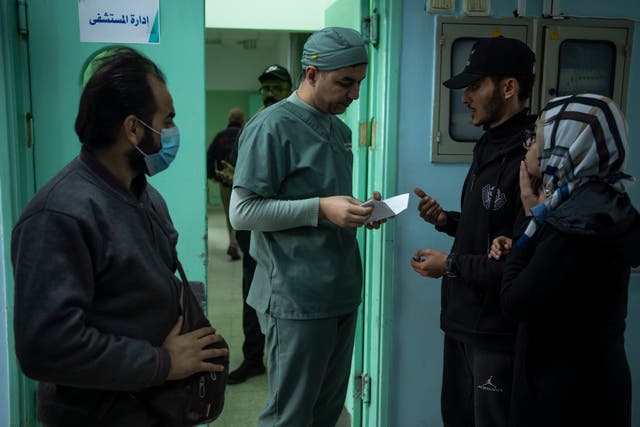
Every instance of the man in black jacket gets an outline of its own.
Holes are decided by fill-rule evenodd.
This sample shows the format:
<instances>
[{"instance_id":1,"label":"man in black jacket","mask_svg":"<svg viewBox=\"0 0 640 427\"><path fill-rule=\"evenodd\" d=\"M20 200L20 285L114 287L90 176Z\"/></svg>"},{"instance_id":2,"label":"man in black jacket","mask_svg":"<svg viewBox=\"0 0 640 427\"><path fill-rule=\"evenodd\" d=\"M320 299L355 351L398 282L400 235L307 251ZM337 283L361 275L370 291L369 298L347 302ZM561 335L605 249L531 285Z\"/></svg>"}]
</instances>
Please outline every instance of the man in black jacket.
<instances>
[{"instance_id":1,"label":"man in black jacket","mask_svg":"<svg viewBox=\"0 0 640 427\"><path fill-rule=\"evenodd\" d=\"M256 260L250 255L251 237L251 230L236 230L236 236L240 247L243 253L243 311L242 322L244 337L242 348L244 358L240 366L229 373L228 384L237 384L242 383L252 377L264 374L266 370L263 360L264 355L265 337L261 330L255 309L246 303L257 265ZM256 114L287 97L292 93L292 79L287 69L277 64L273 64L264 69L258 78L261 85L260 90L263 102L263 106L259 108ZM237 158L237 139L236 141L233 161L234 165Z\"/></svg>"},{"instance_id":2,"label":"man in black jacket","mask_svg":"<svg viewBox=\"0 0 640 427\"><path fill-rule=\"evenodd\" d=\"M222 371L224 367L205 360L227 354L227 349L204 349L207 345L222 340L210 326L180 335L179 298L182 285L175 276L177 232L172 225L167 207L161 195L146 181L145 174L151 176L167 168L177 153L179 138L172 98L166 86L164 75L152 61L130 48L117 48L100 61L82 93L75 128L82 146L81 153L39 190L23 212L12 233L11 251L15 280L15 347L20 366L26 375L39 381L37 398L38 418L46 426L162 426L164 422L149 411L135 392L200 372Z\"/></svg>"},{"instance_id":3,"label":"man in black jacket","mask_svg":"<svg viewBox=\"0 0 640 427\"><path fill-rule=\"evenodd\" d=\"M472 164L463 186L460 212L444 211L438 202L417 187L414 192L421 198L418 208L423 219L455 239L450 254L431 249L417 250L411 262L414 270L424 276L434 278L444 276L442 285L441 327L445 333L442 397L442 415L446 427L502 427L507 423L513 365L513 349L515 325L502 316L499 306L499 292L503 266L487 257L493 238L503 233L509 237L522 222L523 211L519 195L519 165L524 156L524 130L534 125L535 117L529 116L525 107L533 85L534 55L527 45L517 40L500 37L478 40L474 45L464 71L443 83L450 89L465 89L462 101L470 109L473 125L482 126L485 132L474 148Z\"/></svg>"},{"instance_id":4,"label":"man in black jacket","mask_svg":"<svg viewBox=\"0 0 640 427\"><path fill-rule=\"evenodd\" d=\"M218 182L221 200L223 206L229 239L229 244L227 252L233 262L240 259L238 240L235 233L229 221L229 204L233 178L232 173L229 173L229 168L225 163L229 164L233 163L231 157L233 153L237 138L244 122L244 112L238 108L232 108L229 113L227 127L216 134L211 142L207 151L207 177Z\"/></svg>"}]
</instances>

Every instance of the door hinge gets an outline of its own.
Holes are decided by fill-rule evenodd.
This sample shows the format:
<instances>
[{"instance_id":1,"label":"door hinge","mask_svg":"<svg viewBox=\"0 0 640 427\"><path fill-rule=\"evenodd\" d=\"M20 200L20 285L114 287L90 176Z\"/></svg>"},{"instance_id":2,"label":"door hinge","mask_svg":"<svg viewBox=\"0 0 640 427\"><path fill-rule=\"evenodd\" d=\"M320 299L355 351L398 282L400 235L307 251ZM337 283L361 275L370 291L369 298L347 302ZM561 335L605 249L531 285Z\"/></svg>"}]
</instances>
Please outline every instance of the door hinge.
<instances>
[{"instance_id":1,"label":"door hinge","mask_svg":"<svg viewBox=\"0 0 640 427\"><path fill-rule=\"evenodd\" d=\"M438 130L437 129L436 136L436 144L440 144L441 140L441 132Z\"/></svg>"},{"instance_id":2,"label":"door hinge","mask_svg":"<svg viewBox=\"0 0 640 427\"><path fill-rule=\"evenodd\" d=\"M368 142L368 123L366 122L361 122L360 125L359 145L362 146L367 146Z\"/></svg>"},{"instance_id":3,"label":"door hinge","mask_svg":"<svg viewBox=\"0 0 640 427\"><path fill-rule=\"evenodd\" d=\"M374 150L376 147L376 140L377 122L374 117L371 120L370 141L371 141L370 146L370 150Z\"/></svg>"},{"instance_id":4,"label":"door hinge","mask_svg":"<svg viewBox=\"0 0 640 427\"><path fill-rule=\"evenodd\" d=\"M366 43L371 44L374 48L377 47L379 39L379 15L376 8L374 9L372 14L363 18L362 23L362 29L361 33Z\"/></svg>"},{"instance_id":5,"label":"door hinge","mask_svg":"<svg viewBox=\"0 0 640 427\"><path fill-rule=\"evenodd\" d=\"M356 381L354 394L354 398L359 399L363 401L363 403L370 403L370 391L371 381L369 375L365 373L361 374L355 375L355 381Z\"/></svg>"},{"instance_id":6,"label":"door hinge","mask_svg":"<svg viewBox=\"0 0 640 427\"><path fill-rule=\"evenodd\" d=\"M29 31L28 25L27 10L27 4L26 0L16 0L17 12L17 30L20 36L24 38L28 37Z\"/></svg>"}]
</instances>

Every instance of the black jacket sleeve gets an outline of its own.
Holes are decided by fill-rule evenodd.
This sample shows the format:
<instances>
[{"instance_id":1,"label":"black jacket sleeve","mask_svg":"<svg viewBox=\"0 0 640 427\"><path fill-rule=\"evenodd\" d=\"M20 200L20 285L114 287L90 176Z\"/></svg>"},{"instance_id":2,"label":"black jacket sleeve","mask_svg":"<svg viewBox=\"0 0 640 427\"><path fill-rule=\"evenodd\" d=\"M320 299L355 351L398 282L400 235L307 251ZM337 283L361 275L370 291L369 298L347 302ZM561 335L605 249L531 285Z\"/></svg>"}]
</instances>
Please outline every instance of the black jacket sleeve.
<instances>
[{"instance_id":1,"label":"black jacket sleeve","mask_svg":"<svg viewBox=\"0 0 640 427\"><path fill-rule=\"evenodd\" d=\"M460 216L460 212L452 211L444 211L445 215L446 215L447 219L446 223L442 226L436 226L436 230L440 232L444 232L450 236L455 237L458 226Z\"/></svg>"},{"instance_id":2,"label":"black jacket sleeve","mask_svg":"<svg viewBox=\"0 0 640 427\"><path fill-rule=\"evenodd\" d=\"M163 383L169 373L170 361L168 352L162 348L153 346L147 341L102 332L91 325L90 306L95 310L108 311L110 307L98 305L98 296L94 285L92 249L85 238L87 232L77 220L63 213L42 210L19 222L12 233L12 257L16 287L14 320L15 348L20 366L27 376L41 381L84 388L133 391Z\"/></svg>"},{"instance_id":3,"label":"black jacket sleeve","mask_svg":"<svg viewBox=\"0 0 640 427\"><path fill-rule=\"evenodd\" d=\"M583 261L570 238L547 225L543 225L536 233L526 247L514 247L506 263L501 286L501 307L506 316L517 321L528 321L536 315L544 315L550 310L560 309L560 305L571 299L568 284L575 281L574 269L579 267Z\"/></svg>"},{"instance_id":4,"label":"black jacket sleeve","mask_svg":"<svg viewBox=\"0 0 640 427\"><path fill-rule=\"evenodd\" d=\"M216 169L215 171L216 152L217 148L216 147L216 140L214 139L207 150L207 157L206 161L207 173L207 178L217 180Z\"/></svg>"},{"instance_id":5,"label":"black jacket sleeve","mask_svg":"<svg viewBox=\"0 0 640 427\"><path fill-rule=\"evenodd\" d=\"M503 272L505 261L509 256L504 260L498 261L488 258L488 252L485 254L478 255L464 254L454 254L454 264L459 277L463 279L468 286L480 288L485 292L500 292L500 283L503 276ZM518 190L514 195L516 202L516 218L511 233L506 236L513 239L514 245L517 238L523 233L531 218L526 216L521 202ZM493 236L488 236L488 251L493 239L500 236L497 235Z\"/></svg>"},{"instance_id":6,"label":"black jacket sleeve","mask_svg":"<svg viewBox=\"0 0 640 427\"><path fill-rule=\"evenodd\" d=\"M456 275L464 281L468 286L481 289L485 292L498 292L499 284L502 278L502 274L504 262L491 259L486 255L453 254L454 259L453 261Z\"/></svg>"}]
</instances>

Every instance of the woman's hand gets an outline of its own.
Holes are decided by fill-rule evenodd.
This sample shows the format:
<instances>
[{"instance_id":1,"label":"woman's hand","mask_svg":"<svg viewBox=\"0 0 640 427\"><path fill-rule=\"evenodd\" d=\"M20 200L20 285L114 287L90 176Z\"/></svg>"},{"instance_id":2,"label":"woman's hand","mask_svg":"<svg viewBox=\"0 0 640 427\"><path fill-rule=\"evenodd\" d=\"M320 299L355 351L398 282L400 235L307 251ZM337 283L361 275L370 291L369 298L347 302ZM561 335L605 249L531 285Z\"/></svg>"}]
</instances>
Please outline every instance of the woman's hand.
<instances>
[{"instance_id":1,"label":"woman's hand","mask_svg":"<svg viewBox=\"0 0 640 427\"><path fill-rule=\"evenodd\" d=\"M520 191L520 195L524 210L526 216L532 216L530 209L546 200L546 196L542 190L538 192L535 187L536 181L532 179L531 175L528 173L525 162L521 161L519 173Z\"/></svg>"},{"instance_id":2,"label":"woman's hand","mask_svg":"<svg viewBox=\"0 0 640 427\"><path fill-rule=\"evenodd\" d=\"M512 248L512 239L504 236L499 236L494 239L492 243L488 258L491 259L499 260L510 253Z\"/></svg>"}]
</instances>

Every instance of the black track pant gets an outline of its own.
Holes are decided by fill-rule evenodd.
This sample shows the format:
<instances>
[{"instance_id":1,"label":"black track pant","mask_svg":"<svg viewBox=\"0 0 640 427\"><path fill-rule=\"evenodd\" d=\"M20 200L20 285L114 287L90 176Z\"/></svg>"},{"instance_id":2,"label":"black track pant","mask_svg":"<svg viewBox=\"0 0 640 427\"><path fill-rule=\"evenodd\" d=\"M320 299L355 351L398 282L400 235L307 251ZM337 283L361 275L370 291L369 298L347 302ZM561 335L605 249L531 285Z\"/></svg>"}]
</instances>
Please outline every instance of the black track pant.
<instances>
[{"instance_id":1,"label":"black track pant","mask_svg":"<svg viewBox=\"0 0 640 427\"><path fill-rule=\"evenodd\" d=\"M445 427L505 427L507 423L513 371L513 353L502 350L489 349L476 345L466 344L449 337L445 336L444 349L444 357L443 380L441 402L443 421Z\"/></svg>"},{"instance_id":2,"label":"black track pant","mask_svg":"<svg viewBox=\"0 0 640 427\"><path fill-rule=\"evenodd\" d=\"M265 341L265 336L261 333L259 322L255 310L246 303L247 298L256 268L256 261L249 255L251 231L236 231L236 237L243 254L242 262L243 264L243 276L242 280L243 290L243 330L245 339L242 347L245 361L257 364L262 365Z\"/></svg>"}]
</instances>

